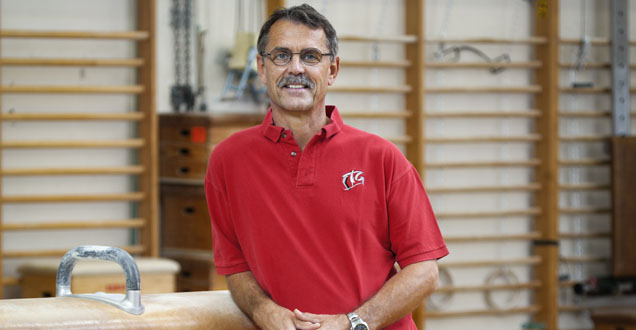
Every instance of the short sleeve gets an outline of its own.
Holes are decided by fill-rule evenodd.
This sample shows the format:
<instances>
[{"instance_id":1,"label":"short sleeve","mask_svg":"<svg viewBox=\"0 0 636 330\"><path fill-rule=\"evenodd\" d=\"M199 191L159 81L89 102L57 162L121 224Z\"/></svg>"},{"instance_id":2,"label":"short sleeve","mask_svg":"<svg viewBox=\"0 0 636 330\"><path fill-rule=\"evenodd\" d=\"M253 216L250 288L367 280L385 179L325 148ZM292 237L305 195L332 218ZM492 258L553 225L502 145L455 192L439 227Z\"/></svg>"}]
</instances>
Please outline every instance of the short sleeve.
<instances>
[{"instance_id":1,"label":"short sleeve","mask_svg":"<svg viewBox=\"0 0 636 330\"><path fill-rule=\"evenodd\" d=\"M221 275L229 275L250 270L249 268L237 237L225 189L223 189L222 171L217 167L213 166L213 158L211 158L209 163L204 185L208 209L211 221L214 261L217 271Z\"/></svg>"},{"instance_id":2,"label":"short sleeve","mask_svg":"<svg viewBox=\"0 0 636 330\"><path fill-rule=\"evenodd\" d=\"M449 253L443 239L428 197L416 169L411 164L405 174L395 177L388 192L389 236L392 250L400 267L405 267L410 264L422 261L442 258Z\"/></svg>"}]
</instances>

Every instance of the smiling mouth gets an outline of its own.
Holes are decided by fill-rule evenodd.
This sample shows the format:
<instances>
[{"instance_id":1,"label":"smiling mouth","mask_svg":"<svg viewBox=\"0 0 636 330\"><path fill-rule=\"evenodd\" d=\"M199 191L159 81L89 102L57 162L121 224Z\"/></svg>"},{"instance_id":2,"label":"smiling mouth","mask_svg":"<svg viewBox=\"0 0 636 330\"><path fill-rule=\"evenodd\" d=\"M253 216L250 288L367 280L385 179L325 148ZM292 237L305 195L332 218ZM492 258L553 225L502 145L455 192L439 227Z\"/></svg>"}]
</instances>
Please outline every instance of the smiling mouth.
<instances>
[{"instance_id":1,"label":"smiling mouth","mask_svg":"<svg viewBox=\"0 0 636 330\"><path fill-rule=\"evenodd\" d=\"M308 88L308 86L303 84L288 84L290 85L286 85L283 87L290 89L301 89Z\"/></svg>"}]
</instances>

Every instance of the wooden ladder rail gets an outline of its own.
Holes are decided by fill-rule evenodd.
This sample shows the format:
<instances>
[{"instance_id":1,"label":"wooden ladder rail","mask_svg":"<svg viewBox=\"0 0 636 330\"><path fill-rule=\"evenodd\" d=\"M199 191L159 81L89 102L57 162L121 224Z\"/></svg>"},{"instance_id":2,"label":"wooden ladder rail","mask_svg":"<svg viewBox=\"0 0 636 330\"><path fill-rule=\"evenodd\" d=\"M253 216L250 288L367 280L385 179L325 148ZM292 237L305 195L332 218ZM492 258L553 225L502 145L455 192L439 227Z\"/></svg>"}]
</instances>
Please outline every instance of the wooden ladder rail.
<instances>
[{"instance_id":1,"label":"wooden ladder rail","mask_svg":"<svg viewBox=\"0 0 636 330\"><path fill-rule=\"evenodd\" d=\"M536 154L542 161L535 171L535 177L540 179L542 190L535 194L535 199L542 212L535 220L535 230L541 233L540 244L535 244L535 253L541 257L543 262L535 267L536 278L543 284L536 292L536 299L542 307L535 315L536 321L544 323L547 329L558 329L558 284L556 280L558 276L558 199L558 120L559 90L558 83L559 71L558 64L559 56L558 41L560 0L549 1L547 10L535 6L535 34L546 41L536 47L537 58L544 64L536 73L536 81L542 88L542 92L535 96L535 103L542 113L537 122L537 132L542 135L542 140L537 143Z\"/></svg>"},{"instance_id":2,"label":"wooden ladder rail","mask_svg":"<svg viewBox=\"0 0 636 330\"><path fill-rule=\"evenodd\" d=\"M372 119L383 118L407 119L406 136L388 138L395 143L405 143L407 157L415 166L424 179L424 170L428 167L433 168L447 166L460 168L467 167L485 167L492 166L537 168L540 164L538 159L510 161L503 161L427 164L424 159L425 143L447 143L468 142L483 143L514 142L533 143L541 140L541 135L531 134L525 136L466 138L425 138L424 133L424 126L427 116L424 106L425 94L436 93L462 93L543 94L543 85L537 85L510 87L488 87L424 88L424 74L426 68L487 68L492 65L476 63L470 63L454 65L446 64L425 64L424 57L426 42L440 42L434 39L425 40L424 25L425 0L421 0L405 1L404 11L405 23L405 35L376 37L368 36L341 35L339 40L354 42L382 42L403 43L406 48L406 57L405 61L381 62L358 61L342 62L342 67L367 67L371 66L389 69L408 68L404 85L383 87L333 86L329 91L347 93L399 93L404 95L406 100L405 110L374 113L365 113L361 111L343 112L343 117ZM497 118L510 117L534 119L542 116L544 109L531 109L527 111L518 111L507 113L488 112L473 114L464 112L443 114L431 113L430 118L460 117ZM548 38L540 36L516 39L470 38L451 40L458 42L497 44L524 44L534 46L548 44ZM444 217L472 216L505 217L518 215L527 216L536 216L542 212L540 206L526 209L484 213L458 213L440 214ZM455 316L515 313L535 313L540 310L539 304L526 307L513 309L506 311L467 311L459 313ZM506 64L506 68L523 69L540 69L543 65L541 60ZM513 189L533 192L541 188L541 184L531 184L521 187L481 187L488 191ZM539 237L540 233L536 231L524 234L503 236L495 239L531 240ZM419 328L423 329L427 314L424 307L420 305L413 315ZM540 259L532 257L518 260L519 264L532 266L538 264ZM284 1L268 0L268 12L285 4ZM439 317L454 316L448 313L431 312L429 317ZM479 240L483 238L459 237L459 241ZM541 281L532 281L531 289L538 289ZM498 265L502 262L488 262L484 265ZM479 191L468 186L469 191ZM463 266L472 266L470 262Z\"/></svg>"},{"instance_id":3,"label":"wooden ladder rail","mask_svg":"<svg viewBox=\"0 0 636 330\"><path fill-rule=\"evenodd\" d=\"M427 88L423 91L428 95L456 93L469 94L527 94L539 98L544 96L549 85L538 79L535 84L524 86L505 86L443 87ZM506 111L483 111L479 112L463 111L425 111L426 119L481 118L513 118L533 120L539 123L544 120L546 109L538 102L537 109ZM536 133L519 136L448 137L425 138L425 143L532 143L536 145L547 144L542 129L537 129ZM427 163L426 167L431 169L456 168L484 168L492 166L503 167L526 167L537 171L541 170L545 161L543 155L539 153L536 158L527 160L467 161ZM507 44L527 45L536 49L547 48L551 41L549 37L537 31L535 36L524 38L427 38L426 42L432 43ZM543 204L538 203L525 210L509 210L490 212L473 212L451 213L437 212L437 217L445 221L453 219L467 219L494 218L505 219L511 217L533 217L538 219L544 215ZM503 310L471 310L452 312L430 312L428 317L433 318L489 315L522 314L535 314L547 308L543 299L536 299L534 305ZM495 64L479 63L431 63L425 66L429 69L478 69L491 68ZM520 69L533 70L540 73L546 71L545 57L538 55L535 60L506 64L505 69ZM502 240L524 240L532 242L546 236L538 227L529 232L495 238ZM544 180L524 186L510 187L538 195L544 190ZM547 286L553 286L554 279L538 277L532 289L541 292ZM539 267L548 261L542 256L529 257L530 263L520 259L520 264L525 264L530 267ZM450 237L449 242L479 242L481 238L467 236L454 238ZM486 190L476 189L472 192L505 192L507 187L479 187ZM496 262L465 262L458 265L496 266ZM444 188L436 188L432 191L446 192ZM463 193L469 192L464 189L456 189ZM441 261L439 267L446 267ZM447 191L454 192L453 188Z\"/></svg>"},{"instance_id":4,"label":"wooden ladder rail","mask_svg":"<svg viewBox=\"0 0 636 330\"><path fill-rule=\"evenodd\" d=\"M147 195L145 200L139 203L139 217L149 220L148 226L141 232L141 244L145 247L146 255L153 257L159 256L158 193L158 120L156 114L155 94L156 84L155 68L156 64L155 48L156 44L156 0L137 0L137 29L148 33L148 38L137 42L138 56L144 61L144 65L138 68L138 83L146 88L144 92L138 95L138 111L144 114L146 120L138 122L137 126L139 134L147 143L147 147L138 150L139 163L147 170L138 179L139 190L144 191Z\"/></svg>"},{"instance_id":5,"label":"wooden ladder rail","mask_svg":"<svg viewBox=\"0 0 636 330\"><path fill-rule=\"evenodd\" d=\"M4 299L4 285L15 284L13 280L5 280L3 265L4 264L4 260L2 256L4 252L3 247L4 245L3 240L4 232L1 228L3 225L3 205L4 204L0 203L0 300ZM2 68L0 65L0 145L3 141L2 137L3 135L3 117L2 100L3 94L1 80L2 82ZM2 162L3 153L0 148L0 172L3 168L2 166L3 160ZM0 196L3 190L2 179L1 181L2 176L0 176ZM2 43L0 38L0 59L2 56ZM2 30L2 20L0 14L0 30ZM2 0L0 0L0 8L2 5Z\"/></svg>"},{"instance_id":6,"label":"wooden ladder rail","mask_svg":"<svg viewBox=\"0 0 636 330\"><path fill-rule=\"evenodd\" d=\"M587 221L595 221L599 219L608 220L612 218L612 205L604 206L585 205L581 207L571 206L563 206L558 208L558 214L568 217L582 217ZM567 123L574 120L590 123L606 124L611 117L611 110L584 110L563 108L558 111L558 120ZM570 171L574 168L591 167L602 167L611 170L611 151L609 156L584 159L562 159L558 161L559 171ZM563 97L573 98L582 95L589 97L597 97L612 93L612 86L596 86L581 88L570 87L561 81L559 91ZM564 135L559 137L559 147L573 143L583 146L610 142L610 136L596 133L585 135ZM609 195L610 199L616 197L609 193L611 186L603 182L586 182L588 183L566 184L562 183L558 185L559 191L564 193L587 191L592 191ZM611 233L603 232L586 231L578 232L559 233L558 238L560 242L566 240L611 240ZM587 264L592 263L610 265L608 256L590 255L578 255L576 256L562 256L557 262L580 264ZM584 64L584 70L609 71L611 63L606 61L599 61ZM611 39L604 37L589 37L591 47L608 49L611 44ZM580 45L582 39L559 38L559 47L571 47ZM580 312L589 308L581 306L565 305L558 305L558 312ZM561 62L558 67L562 70L573 70L577 68L575 63L567 62ZM607 303L597 309L607 309L617 307ZM636 64L632 63L628 65L628 70L636 69ZM572 282L558 284L561 286L572 286ZM629 90L630 94L636 93L636 88L632 87ZM628 44L632 47L636 45L636 41L632 40ZM632 111L629 115L634 118L636 112Z\"/></svg>"},{"instance_id":7,"label":"wooden ladder rail","mask_svg":"<svg viewBox=\"0 0 636 330\"><path fill-rule=\"evenodd\" d=\"M84 31L38 31L4 30L0 28L0 38L27 38L96 39L100 40L115 39L129 40L138 44L138 58L124 59L46 59L8 58L0 59L1 66L83 66L124 67L138 68L138 84L127 86L0 86L0 102L3 93L40 93L105 94L112 93L137 95L139 109L135 112L114 114L108 113L51 113L3 114L0 107L0 125L3 121L40 120L120 120L136 122L139 137L126 140L98 141L1 141L1 124L0 127L0 148L128 148L137 149L139 165L125 166L110 168L60 168L0 169L2 176L114 174L134 175L138 177L138 191L119 194L103 194L80 196L3 196L0 205L0 233L6 230L110 228L128 228L141 230L140 245L134 245L127 248L131 253L139 253L152 256L158 256L158 232L157 151L157 129L154 100L155 88L154 84L155 58L154 50L155 42L155 0L137 0L137 15L138 31L108 32ZM131 219L92 222L86 221L24 224L2 224L2 205L6 203L108 201L108 200L137 202L139 218ZM62 251L55 250L21 251L3 251L2 243L0 234L0 297L2 297L4 285L18 285L17 279L4 277L2 271L2 260L7 257L12 258L57 255Z\"/></svg>"},{"instance_id":8,"label":"wooden ladder rail","mask_svg":"<svg viewBox=\"0 0 636 330\"><path fill-rule=\"evenodd\" d=\"M23 30L0 30L0 38L19 38L24 39L24 38L69 39L100 39L104 40L111 39L138 40L148 39L149 35L148 32L142 31L129 31L113 32L91 31L45 31Z\"/></svg>"},{"instance_id":9,"label":"wooden ladder rail","mask_svg":"<svg viewBox=\"0 0 636 330\"><path fill-rule=\"evenodd\" d=\"M412 141L406 145L406 157L413 165L417 170L424 184L425 176L425 149L424 136L425 118L424 114L425 108L425 93L423 93L425 85L425 20L426 6L425 0L404 1L404 30L406 34L413 36L413 41L405 44L405 53L406 61L411 63L410 69L405 71L405 83L412 88L405 96L405 108L411 110L412 115L406 122L406 134L412 138ZM413 318L418 329L425 329L425 321L427 316L426 303L424 300L413 312Z\"/></svg>"}]
</instances>

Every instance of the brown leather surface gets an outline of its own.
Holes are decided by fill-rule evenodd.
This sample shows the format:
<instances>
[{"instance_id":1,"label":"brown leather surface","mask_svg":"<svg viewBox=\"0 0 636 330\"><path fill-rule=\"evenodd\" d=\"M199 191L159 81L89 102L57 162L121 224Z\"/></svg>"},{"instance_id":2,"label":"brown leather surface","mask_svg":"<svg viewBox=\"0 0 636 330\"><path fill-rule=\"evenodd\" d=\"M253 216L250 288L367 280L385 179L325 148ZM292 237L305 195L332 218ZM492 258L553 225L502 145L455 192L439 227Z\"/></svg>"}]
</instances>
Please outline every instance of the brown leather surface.
<instances>
[{"instance_id":1,"label":"brown leather surface","mask_svg":"<svg viewBox=\"0 0 636 330\"><path fill-rule=\"evenodd\" d=\"M87 299L68 297L0 300L0 329L184 329L197 330L201 329L238 330L251 330L256 329L249 319L241 312L231 299L228 291L197 292L142 295L142 302L146 311L140 316L129 314L105 303Z\"/></svg>"}]
</instances>

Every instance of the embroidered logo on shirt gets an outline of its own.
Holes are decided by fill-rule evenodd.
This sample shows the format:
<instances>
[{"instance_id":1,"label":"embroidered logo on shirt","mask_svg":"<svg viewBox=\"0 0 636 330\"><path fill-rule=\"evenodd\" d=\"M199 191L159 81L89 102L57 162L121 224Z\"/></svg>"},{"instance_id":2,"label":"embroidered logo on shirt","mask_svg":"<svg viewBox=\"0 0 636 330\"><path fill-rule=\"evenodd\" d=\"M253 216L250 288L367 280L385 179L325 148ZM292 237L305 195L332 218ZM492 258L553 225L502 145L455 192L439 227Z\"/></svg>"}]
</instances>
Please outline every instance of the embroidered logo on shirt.
<instances>
[{"instance_id":1,"label":"embroidered logo on shirt","mask_svg":"<svg viewBox=\"0 0 636 330\"><path fill-rule=\"evenodd\" d=\"M345 191L353 189L356 186L360 185L364 185L365 179L362 175L364 171L360 171L352 170L342 176L342 182L345 188Z\"/></svg>"}]
</instances>

